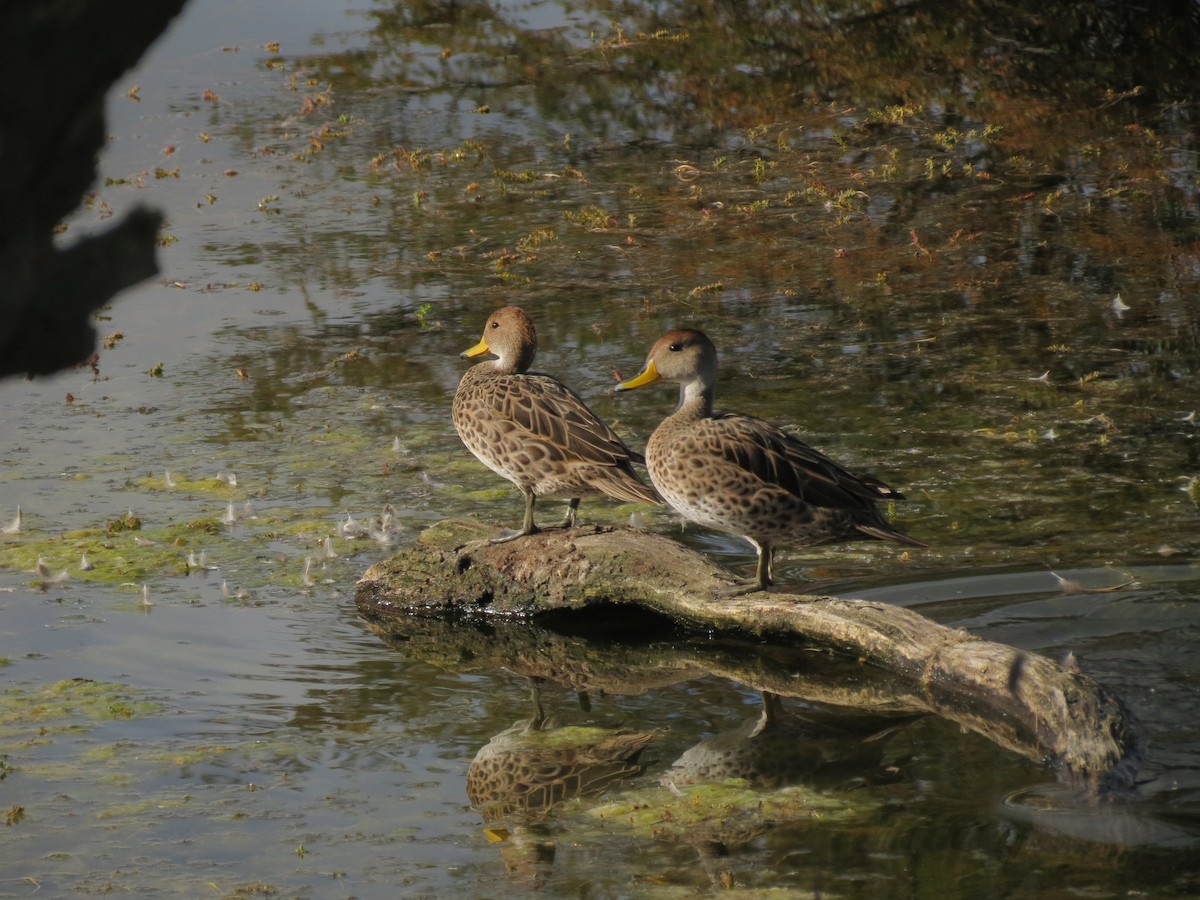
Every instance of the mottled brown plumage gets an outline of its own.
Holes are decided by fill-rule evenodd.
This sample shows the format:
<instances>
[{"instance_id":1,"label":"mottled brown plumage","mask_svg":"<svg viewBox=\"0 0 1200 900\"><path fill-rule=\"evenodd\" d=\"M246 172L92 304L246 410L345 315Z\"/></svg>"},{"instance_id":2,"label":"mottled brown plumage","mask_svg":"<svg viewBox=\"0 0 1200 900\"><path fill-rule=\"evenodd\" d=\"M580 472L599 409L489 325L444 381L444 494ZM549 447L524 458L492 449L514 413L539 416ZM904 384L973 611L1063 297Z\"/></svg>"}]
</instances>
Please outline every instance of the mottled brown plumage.
<instances>
[{"instance_id":1,"label":"mottled brown plumage","mask_svg":"<svg viewBox=\"0 0 1200 900\"><path fill-rule=\"evenodd\" d=\"M553 727L536 718L516 725L494 736L474 757L467 771L467 795L472 805L490 822L509 817L532 819L544 817L555 806L567 800L599 793L616 781L638 775L645 768L637 762L641 752L653 739L653 733L591 727Z\"/></svg>"},{"instance_id":2,"label":"mottled brown plumage","mask_svg":"<svg viewBox=\"0 0 1200 900\"><path fill-rule=\"evenodd\" d=\"M537 532L533 513L536 496L557 496L570 500L564 527L573 526L581 494L602 493L624 501L662 502L653 488L641 481L631 463L643 461L569 389L550 376L528 372L536 351L536 333L529 317L518 307L501 307L486 321L482 341L462 354L469 358L490 352L498 358L474 365L463 375L453 401L452 413L455 427L464 444L488 468L515 484L526 500L522 530L501 540Z\"/></svg>"},{"instance_id":3,"label":"mottled brown plumage","mask_svg":"<svg viewBox=\"0 0 1200 900\"><path fill-rule=\"evenodd\" d=\"M926 545L893 529L875 505L879 499L903 499L903 495L872 478L854 475L828 457L766 421L745 414L715 414L712 409L717 368L716 348L701 331L678 329L663 336L652 346L642 373L616 387L625 391L660 379L681 385L678 409L661 423L649 439L646 455L650 479L667 503L688 520L745 537L758 549L756 588L765 589L771 582L771 565L776 544L803 546L860 539L880 539L915 546Z\"/></svg>"}]
</instances>

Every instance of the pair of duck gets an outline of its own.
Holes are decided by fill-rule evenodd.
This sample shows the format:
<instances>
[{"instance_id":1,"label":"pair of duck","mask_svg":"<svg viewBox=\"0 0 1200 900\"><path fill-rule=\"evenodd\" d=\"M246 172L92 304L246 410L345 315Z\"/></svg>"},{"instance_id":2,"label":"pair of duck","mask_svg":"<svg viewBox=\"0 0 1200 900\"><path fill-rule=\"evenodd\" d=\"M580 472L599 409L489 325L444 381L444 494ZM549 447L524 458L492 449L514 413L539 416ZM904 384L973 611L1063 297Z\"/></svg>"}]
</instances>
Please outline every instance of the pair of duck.
<instances>
[{"instance_id":1,"label":"pair of duck","mask_svg":"<svg viewBox=\"0 0 1200 900\"><path fill-rule=\"evenodd\" d=\"M624 501L665 502L685 519L746 538L758 551L754 589L765 590L771 583L772 560L778 544L803 546L863 539L885 540L916 547L926 545L894 529L878 510L877 500L903 499L903 495L875 479L853 474L820 452L764 420L735 413L715 414L713 404L717 367L716 347L702 332L691 329L672 330L653 344L641 373L615 387L620 392L659 381L679 384L679 407L651 434L643 460L574 393L551 376L529 372L537 347L534 324L519 307L503 307L487 318L482 339L461 355L467 359L489 353L497 358L473 366L463 375L453 400L453 420L461 440L483 464L517 486L526 500L523 527L498 542L538 532L533 509L538 496L567 497L569 504L563 527L573 527L581 495L599 492ZM645 462L653 486L643 483L632 466Z\"/></svg>"}]
</instances>

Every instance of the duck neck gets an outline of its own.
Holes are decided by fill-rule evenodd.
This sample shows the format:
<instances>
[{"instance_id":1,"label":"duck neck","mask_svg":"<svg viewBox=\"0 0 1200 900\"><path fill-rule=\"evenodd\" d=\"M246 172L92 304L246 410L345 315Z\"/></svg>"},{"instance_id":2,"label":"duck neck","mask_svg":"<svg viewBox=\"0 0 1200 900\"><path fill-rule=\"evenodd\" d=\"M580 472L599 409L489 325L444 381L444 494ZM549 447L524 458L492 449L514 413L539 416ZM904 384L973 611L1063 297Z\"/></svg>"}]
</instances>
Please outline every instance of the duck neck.
<instances>
[{"instance_id":1,"label":"duck neck","mask_svg":"<svg viewBox=\"0 0 1200 900\"><path fill-rule=\"evenodd\" d=\"M679 403L674 415L689 418L710 418L712 413L714 391L712 385L706 385L697 380L681 384L679 398Z\"/></svg>"},{"instance_id":2,"label":"duck neck","mask_svg":"<svg viewBox=\"0 0 1200 900\"><path fill-rule=\"evenodd\" d=\"M532 364L534 356L534 352L520 352L515 355L511 354L505 354L490 362L493 369L497 374L506 375L523 374L527 372Z\"/></svg>"}]
</instances>

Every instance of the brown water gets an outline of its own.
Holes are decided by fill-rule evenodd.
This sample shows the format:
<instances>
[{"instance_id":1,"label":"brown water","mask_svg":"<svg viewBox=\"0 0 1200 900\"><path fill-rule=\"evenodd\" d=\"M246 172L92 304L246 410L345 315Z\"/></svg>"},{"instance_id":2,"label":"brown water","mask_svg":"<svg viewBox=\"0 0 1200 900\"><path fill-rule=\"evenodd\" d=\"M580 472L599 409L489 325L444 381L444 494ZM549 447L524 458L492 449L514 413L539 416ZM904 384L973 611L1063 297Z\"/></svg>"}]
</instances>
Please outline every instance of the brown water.
<instances>
[{"instance_id":1,"label":"brown water","mask_svg":"<svg viewBox=\"0 0 1200 900\"><path fill-rule=\"evenodd\" d=\"M739 19L736 6L378 5L193 0L181 21L112 92L102 183L62 236L66 243L140 202L167 212L162 279L121 296L97 327L115 339L92 370L0 384L0 526L23 510L21 532L0 536L0 808L0 896L118 891L140 895L491 896L514 885L556 895L692 894L734 887L852 896L1188 896L1200 892L1197 616L1199 182L1194 120L1163 62L1163 95L1131 101L1104 92L1136 83L1147 55L1079 56L1077 78L982 52L969 23L953 35L928 22L906 42L855 26L824 31L764 9ZM718 832L596 822L581 803L493 844L466 796L467 766L492 737L534 714L525 679L438 653L438 643L388 646L357 621L352 590L361 571L432 521L470 513L511 528L520 500L465 452L448 423L449 398L489 310L520 303L539 325L539 367L563 376L638 447L674 400L666 391L611 397L615 373L632 374L659 332L682 323L705 327L723 355L718 404L794 424L812 444L905 490L896 521L933 546L923 552L863 544L783 556L776 574L797 587L905 604L994 640L1077 661L1136 710L1152 741L1136 797L1097 807L1077 803L1045 770L935 719L911 724L863 759L837 746L837 775L808 779L808 804ZM568 723L656 732L627 788L666 808L672 793L657 780L685 750L758 714L757 694L710 676L642 694L591 696L588 710L562 686L542 685L542 704ZM681 538L747 573L754 558L737 538L688 530ZM341 523L379 518L388 503L398 526L385 534L347 537ZM632 510L590 500L583 519L623 524ZM669 514L637 509L650 528L680 534ZM1060 577L1093 589L1134 582L1116 592L1065 592Z\"/></svg>"}]
</instances>

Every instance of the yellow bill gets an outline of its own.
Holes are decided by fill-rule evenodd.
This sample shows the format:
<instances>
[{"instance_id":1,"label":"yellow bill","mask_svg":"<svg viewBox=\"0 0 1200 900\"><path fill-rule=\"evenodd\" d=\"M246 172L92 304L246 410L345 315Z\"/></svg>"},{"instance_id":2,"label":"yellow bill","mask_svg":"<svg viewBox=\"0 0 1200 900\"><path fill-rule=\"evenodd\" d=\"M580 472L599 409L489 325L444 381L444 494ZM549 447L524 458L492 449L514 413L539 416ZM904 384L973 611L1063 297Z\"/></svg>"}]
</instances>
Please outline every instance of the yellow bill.
<instances>
[{"instance_id":1,"label":"yellow bill","mask_svg":"<svg viewBox=\"0 0 1200 900\"><path fill-rule=\"evenodd\" d=\"M483 354L490 351L485 339L481 339L477 344L462 353L460 357L467 358L472 358Z\"/></svg>"},{"instance_id":2,"label":"yellow bill","mask_svg":"<svg viewBox=\"0 0 1200 900\"><path fill-rule=\"evenodd\" d=\"M629 380L622 382L615 386L614 391L620 391L634 389L651 383L659 379L659 375L653 361L649 361L643 371Z\"/></svg>"}]
</instances>

